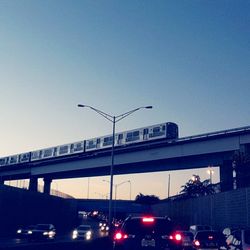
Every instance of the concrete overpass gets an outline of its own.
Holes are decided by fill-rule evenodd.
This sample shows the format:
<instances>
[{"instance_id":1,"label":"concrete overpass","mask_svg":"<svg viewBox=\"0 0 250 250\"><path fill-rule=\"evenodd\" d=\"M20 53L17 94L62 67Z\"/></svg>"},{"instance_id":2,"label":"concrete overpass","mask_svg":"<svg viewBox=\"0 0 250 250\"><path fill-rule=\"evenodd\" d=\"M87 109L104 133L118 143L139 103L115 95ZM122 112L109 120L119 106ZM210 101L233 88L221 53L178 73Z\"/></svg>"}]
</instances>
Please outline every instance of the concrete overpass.
<instances>
[{"instance_id":1,"label":"concrete overpass","mask_svg":"<svg viewBox=\"0 0 250 250\"><path fill-rule=\"evenodd\" d=\"M220 177L222 182L232 178L232 162L233 156L236 151L240 151L246 153L250 153L250 126L193 136L180 138L176 140L168 141L164 139L157 141L153 141L141 144L137 144L121 147L115 149L115 161L114 174L121 174L140 173L161 171L178 170L207 167L212 165L220 167ZM3 167L0 169L0 173L2 184L5 180L14 179L19 179L30 178L30 189L34 191L37 187L37 178L44 178L45 185L44 192L49 194L51 181L57 179L97 176L109 175L110 171L111 156L111 149L102 150L79 154L72 156L40 161Z\"/></svg>"}]
</instances>

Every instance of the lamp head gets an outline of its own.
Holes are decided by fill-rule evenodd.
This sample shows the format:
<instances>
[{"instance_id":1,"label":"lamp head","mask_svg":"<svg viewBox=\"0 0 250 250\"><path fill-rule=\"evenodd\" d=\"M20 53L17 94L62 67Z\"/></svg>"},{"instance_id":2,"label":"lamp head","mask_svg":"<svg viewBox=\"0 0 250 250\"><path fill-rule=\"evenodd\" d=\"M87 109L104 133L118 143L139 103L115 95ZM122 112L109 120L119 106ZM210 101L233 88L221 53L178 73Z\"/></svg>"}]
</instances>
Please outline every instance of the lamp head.
<instances>
[{"instance_id":1,"label":"lamp head","mask_svg":"<svg viewBox=\"0 0 250 250\"><path fill-rule=\"evenodd\" d=\"M86 105L80 104L76 105L79 107L86 107Z\"/></svg>"},{"instance_id":2,"label":"lamp head","mask_svg":"<svg viewBox=\"0 0 250 250\"><path fill-rule=\"evenodd\" d=\"M148 109L152 109L154 107L152 106L147 106L144 108Z\"/></svg>"}]
</instances>

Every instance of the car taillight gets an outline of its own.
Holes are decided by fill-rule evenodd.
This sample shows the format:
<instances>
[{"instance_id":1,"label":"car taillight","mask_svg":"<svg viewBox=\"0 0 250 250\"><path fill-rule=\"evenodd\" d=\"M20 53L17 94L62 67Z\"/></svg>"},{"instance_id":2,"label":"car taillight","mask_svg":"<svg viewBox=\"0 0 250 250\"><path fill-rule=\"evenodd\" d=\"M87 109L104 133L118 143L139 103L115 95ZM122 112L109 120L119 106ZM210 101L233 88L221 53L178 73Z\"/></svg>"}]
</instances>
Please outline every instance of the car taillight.
<instances>
[{"instance_id":1,"label":"car taillight","mask_svg":"<svg viewBox=\"0 0 250 250\"><path fill-rule=\"evenodd\" d=\"M120 233L122 232L117 232L114 237L115 240L120 240L128 238L128 235L126 234Z\"/></svg>"},{"instance_id":2,"label":"car taillight","mask_svg":"<svg viewBox=\"0 0 250 250\"><path fill-rule=\"evenodd\" d=\"M180 241L182 238L181 234L177 234L179 233L175 234L175 240Z\"/></svg>"},{"instance_id":3,"label":"car taillight","mask_svg":"<svg viewBox=\"0 0 250 250\"><path fill-rule=\"evenodd\" d=\"M153 223L154 222L154 218L152 217L143 217L142 221L145 223Z\"/></svg>"},{"instance_id":4,"label":"car taillight","mask_svg":"<svg viewBox=\"0 0 250 250\"><path fill-rule=\"evenodd\" d=\"M197 240L195 240L194 243L195 246L200 246L200 242Z\"/></svg>"},{"instance_id":5,"label":"car taillight","mask_svg":"<svg viewBox=\"0 0 250 250\"><path fill-rule=\"evenodd\" d=\"M181 241L182 237L182 235L178 233L177 233L173 235L171 235L170 234L169 239L179 241Z\"/></svg>"}]
</instances>

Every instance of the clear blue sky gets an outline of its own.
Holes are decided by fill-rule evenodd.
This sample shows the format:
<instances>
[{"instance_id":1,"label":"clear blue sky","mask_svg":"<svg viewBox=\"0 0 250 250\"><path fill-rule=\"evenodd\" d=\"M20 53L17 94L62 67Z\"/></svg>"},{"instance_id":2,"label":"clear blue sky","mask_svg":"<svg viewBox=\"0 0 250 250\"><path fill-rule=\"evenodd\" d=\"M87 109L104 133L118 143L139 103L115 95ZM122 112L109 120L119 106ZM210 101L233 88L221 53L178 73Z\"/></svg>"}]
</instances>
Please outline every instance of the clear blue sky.
<instances>
[{"instance_id":1,"label":"clear blue sky","mask_svg":"<svg viewBox=\"0 0 250 250\"><path fill-rule=\"evenodd\" d=\"M190 0L175 1L153 0L136 1L132 0L121 1L81 0L68 1L60 0L10 0L0 0L0 84L1 88L0 109L0 157L81 140L111 133L112 125L92 111L76 108L77 103L86 103L113 115L117 115L139 106L154 105L154 110L142 110L118 123L117 131L121 131L168 121L176 122L179 126L180 136L184 136L250 125L249 107L250 69L250 0L207 0L202 1ZM132 183L132 197L141 192L147 194L155 194L161 197L166 196L168 172L155 174L147 174L140 176L120 176L115 179L116 183L129 179ZM86 179L56 182L59 189L79 197L86 195ZM101 178L90 178L90 195L96 197L98 193L104 193L104 183ZM176 194L179 186L187 181L190 172L185 175L172 173L171 193ZM127 198L127 188L125 183L119 190ZM149 180L156 182L149 190L146 186Z\"/></svg>"}]
</instances>

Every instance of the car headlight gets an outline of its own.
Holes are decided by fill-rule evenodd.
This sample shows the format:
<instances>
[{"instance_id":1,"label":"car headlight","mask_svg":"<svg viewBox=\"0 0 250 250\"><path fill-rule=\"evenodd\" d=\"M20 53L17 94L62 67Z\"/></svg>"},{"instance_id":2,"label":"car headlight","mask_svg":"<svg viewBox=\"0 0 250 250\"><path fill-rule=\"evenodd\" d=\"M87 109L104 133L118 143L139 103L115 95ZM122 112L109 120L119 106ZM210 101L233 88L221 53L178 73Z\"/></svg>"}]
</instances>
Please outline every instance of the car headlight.
<instances>
[{"instance_id":1,"label":"car headlight","mask_svg":"<svg viewBox=\"0 0 250 250\"><path fill-rule=\"evenodd\" d=\"M54 231L50 231L48 234L51 239L55 234L55 232Z\"/></svg>"},{"instance_id":2,"label":"car headlight","mask_svg":"<svg viewBox=\"0 0 250 250\"><path fill-rule=\"evenodd\" d=\"M22 231L23 230L19 229L17 231L18 234L22 233Z\"/></svg>"},{"instance_id":3,"label":"car headlight","mask_svg":"<svg viewBox=\"0 0 250 250\"><path fill-rule=\"evenodd\" d=\"M28 234L32 234L32 231L30 230L29 229Z\"/></svg>"},{"instance_id":4,"label":"car headlight","mask_svg":"<svg viewBox=\"0 0 250 250\"><path fill-rule=\"evenodd\" d=\"M78 231L76 230L74 230L72 234L72 238L75 239L78 237Z\"/></svg>"},{"instance_id":5,"label":"car headlight","mask_svg":"<svg viewBox=\"0 0 250 250\"><path fill-rule=\"evenodd\" d=\"M46 231L42 233L44 234L42 235L48 235L50 233Z\"/></svg>"},{"instance_id":6,"label":"car headlight","mask_svg":"<svg viewBox=\"0 0 250 250\"><path fill-rule=\"evenodd\" d=\"M92 232L91 231L87 231L86 234L86 239L89 240L91 239Z\"/></svg>"}]
</instances>

